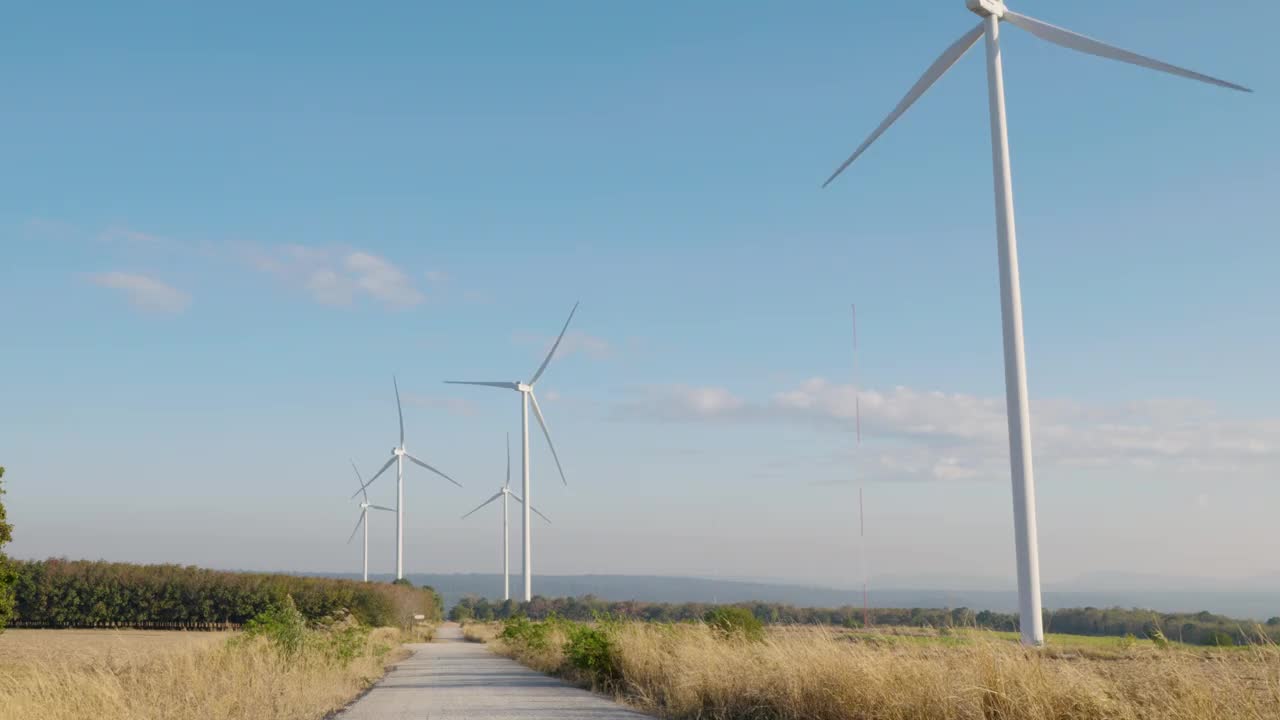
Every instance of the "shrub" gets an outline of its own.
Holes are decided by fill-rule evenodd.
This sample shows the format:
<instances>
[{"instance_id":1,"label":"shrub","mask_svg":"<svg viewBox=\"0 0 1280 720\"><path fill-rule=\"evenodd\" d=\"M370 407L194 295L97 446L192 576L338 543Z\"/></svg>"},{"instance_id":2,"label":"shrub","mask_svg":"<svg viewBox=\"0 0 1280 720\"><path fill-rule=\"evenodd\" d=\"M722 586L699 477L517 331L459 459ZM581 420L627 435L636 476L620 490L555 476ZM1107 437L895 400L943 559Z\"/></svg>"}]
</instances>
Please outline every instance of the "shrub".
<instances>
[{"instance_id":1,"label":"shrub","mask_svg":"<svg viewBox=\"0 0 1280 720\"><path fill-rule=\"evenodd\" d=\"M15 571L3 552L4 545L12 540L12 526L6 522L6 514L4 506L0 501L0 632L2 632L13 612L15 601L14 587L18 578ZM0 466L0 497L4 494L2 483L4 472L4 467Z\"/></svg>"},{"instance_id":2,"label":"shrub","mask_svg":"<svg viewBox=\"0 0 1280 720\"><path fill-rule=\"evenodd\" d=\"M1235 640L1231 634L1221 631L1214 631L1211 635L1209 645L1220 647L1230 647L1235 645Z\"/></svg>"},{"instance_id":3,"label":"shrub","mask_svg":"<svg viewBox=\"0 0 1280 720\"><path fill-rule=\"evenodd\" d=\"M590 625L579 623L571 623L566 626L568 640L565 647L565 655L570 666L589 679L594 687L602 686L608 688L614 686L621 677L617 655L616 645L611 626L594 627Z\"/></svg>"},{"instance_id":4,"label":"shrub","mask_svg":"<svg viewBox=\"0 0 1280 720\"><path fill-rule=\"evenodd\" d=\"M264 637L286 659L292 658L303 649L306 633L306 620L297 608L291 596L286 596L286 601L279 606L268 609L251 619L245 626L245 638Z\"/></svg>"},{"instance_id":5,"label":"shrub","mask_svg":"<svg viewBox=\"0 0 1280 720\"><path fill-rule=\"evenodd\" d=\"M532 650L542 651L548 648L552 620L540 622L533 622L521 614L507 619L504 623L499 638L516 645L520 645Z\"/></svg>"},{"instance_id":6,"label":"shrub","mask_svg":"<svg viewBox=\"0 0 1280 720\"><path fill-rule=\"evenodd\" d=\"M708 610L702 618L705 623L718 633L727 638L735 637L751 641L758 641L763 639L764 635L763 623L745 608L733 606L722 606Z\"/></svg>"}]
</instances>

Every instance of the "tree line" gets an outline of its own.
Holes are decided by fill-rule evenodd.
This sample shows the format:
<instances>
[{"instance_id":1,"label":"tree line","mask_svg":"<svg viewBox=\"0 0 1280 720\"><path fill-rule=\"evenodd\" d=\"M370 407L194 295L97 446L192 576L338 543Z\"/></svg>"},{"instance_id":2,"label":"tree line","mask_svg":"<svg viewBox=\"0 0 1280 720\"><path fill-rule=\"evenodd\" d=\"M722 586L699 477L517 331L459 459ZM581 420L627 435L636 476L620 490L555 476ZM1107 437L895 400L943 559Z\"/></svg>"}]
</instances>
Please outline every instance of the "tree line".
<instances>
[{"instance_id":1,"label":"tree line","mask_svg":"<svg viewBox=\"0 0 1280 720\"><path fill-rule=\"evenodd\" d=\"M1208 613L1161 613L1154 610L1089 607L1044 611L1044 624L1047 631L1078 635L1158 638L1202 645L1246 644L1266 638L1280 644L1280 617L1273 617L1264 624ZM500 620L519 615L539 620L553 615L571 620L586 621L605 614L618 618L656 622L700 621L716 604L691 602L679 604L635 601L607 601L588 594L580 597L550 598L535 596L530 602L498 601L464 596L449 612L450 620ZM868 612L872 626L947 628L970 627L1001 631L1017 631L1018 614L959 608L871 608ZM832 608L799 607L777 603L755 602L732 604L749 611L764 624L832 625L853 628L863 625L863 608L851 606Z\"/></svg>"},{"instance_id":2,"label":"tree line","mask_svg":"<svg viewBox=\"0 0 1280 720\"><path fill-rule=\"evenodd\" d=\"M439 595L430 587L416 588L403 583L363 583L359 581L277 574L220 571L172 564L146 565L100 561L45 560L11 562L16 574L13 584L14 606L10 627L55 628L223 629L238 627L264 611L285 606L288 597L308 621L349 613L366 626L408 626L417 614L434 621L440 619L442 606Z\"/></svg>"}]
</instances>

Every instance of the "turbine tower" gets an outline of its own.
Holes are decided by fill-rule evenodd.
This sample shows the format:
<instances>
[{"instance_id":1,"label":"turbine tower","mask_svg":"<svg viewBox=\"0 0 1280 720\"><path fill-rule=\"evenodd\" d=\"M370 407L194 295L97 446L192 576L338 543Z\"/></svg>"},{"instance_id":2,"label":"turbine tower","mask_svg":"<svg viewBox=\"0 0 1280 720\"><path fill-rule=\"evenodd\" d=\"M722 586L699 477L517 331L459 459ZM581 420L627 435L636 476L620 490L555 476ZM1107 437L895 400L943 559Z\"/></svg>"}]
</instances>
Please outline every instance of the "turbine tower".
<instances>
[{"instance_id":1,"label":"turbine tower","mask_svg":"<svg viewBox=\"0 0 1280 720\"><path fill-rule=\"evenodd\" d=\"M370 478L352 498L369 486L394 463L397 469L396 536L396 579L403 579L403 478L404 460L408 460L428 470L462 488L462 485L446 474L407 452L405 448L405 438L403 416L397 381L393 376L393 385L395 389L400 432L398 445L392 449L390 457L374 476Z\"/></svg>"},{"instance_id":2,"label":"turbine tower","mask_svg":"<svg viewBox=\"0 0 1280 720\"><path fill-rule=\"evenodd\" d=\"M508 497L512 498L523 504L521 497L512 492L509 487L510 483L511 466L509 432L507 438L507 450L506 481L499 491L475 508L460 518L465 519L479 510L498 499L502 498L503 578L503 601L510 600L509 575L509 535L508 512ZM537 514L550 524L549 518L535 507L531 507L532 512Z\"/></svg>"},{"instance_id":3,"label":"turbine tower","mask_svg":"<svg viewBox=\"0 0 1280 720\"><path fill-rule=\"evenodd\" d=\"M364 530L363 543L363 581L368 583L368 545L369 525L367 517L369 508L383 511L394 512L392 508L382 506L369 503L363 479L353 461L350 461L360 484L360 494L364 495L360 505L361 511L359 519L352 533L347 542L348 545L363 525Z\"/></svg>"},{"instance_id":4,"label":"turbine tower","mask_svg":"<svg viewBox=\"0 0 1280 720\"><path fill-rule=\"evenodd\" d=\"M528 413L530 403L547 442L563 483L568 484L544 418L537 403L534 387L552 359L567 330L579 303L575 303L562 330L544 360L527 383L496 381L444 381L449 384L478 385L519 391L521 398L522 456L522 490L525 501L523 505L522 530L523 535L522 550L523 574L523 599L526 603L532 599L531 540L531 509Z\"/></svg>"},{"instance_id":5,"label":"turbine tower","mask_svg":"<svg viewBox=\"0 0 1280 720\"><path fill-rule=\"evenodd\" d=\"M1030 424L1023 336L1023 327L1001 53L998 37L1002 20L1047 41L1070 49L1248 93L1248 88L1124 50L1009 10L1001 0L966 0L966 7L983 19L944 51L874 131L822 185L826 187L855 160L985 34L985 38L1002 316L1007 416L1010 452L1021 640L1026 645L1043 645L1043 636Z\"/></svg>"}]
</instances>

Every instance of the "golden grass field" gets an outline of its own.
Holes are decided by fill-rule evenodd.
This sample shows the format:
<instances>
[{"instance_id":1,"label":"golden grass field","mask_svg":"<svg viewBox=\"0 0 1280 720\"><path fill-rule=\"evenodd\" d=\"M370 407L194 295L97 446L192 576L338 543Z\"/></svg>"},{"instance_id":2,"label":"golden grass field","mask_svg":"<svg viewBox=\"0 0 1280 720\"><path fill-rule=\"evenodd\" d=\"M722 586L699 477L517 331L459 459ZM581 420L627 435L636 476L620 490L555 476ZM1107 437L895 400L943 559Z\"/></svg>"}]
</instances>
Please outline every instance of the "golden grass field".
<instances>
[{"instance_id":1,"label":"golden grass field","mask_svg":"<svg viewBox=\"0 0 1280 720\"><path fill-rule=\"evenodd\" d=\"M89 630L10 630L0 633L0 720L317 720L344 706L384 673L386 664L395 657L401 641L399 631L385 628L373 631L347 666L305 653L286 661L262 639L231 644L231 633Z\"/></svg>"},{"instance_id":2,"label":"golden grass field","mask_svg":"<svg viewBox=\"0 0 1280 720\"><path fill-rule=\"evenodd\" d=\"M761 643L724 638L702 624L657 625L623 622L611 632L616 679L607 687L630 705L668 718L710 720L765 719L872 720L1280 720L1280 650L1274 645L1222 651L1089 638L1030 651L999 634L968 630L958 638L917 636L907 640L821 628L772 629ZM497 639L491 647L537 669L586 684L593 681L566 662L566 633L555 630L545 648L512 647ZM488 632L477 628L470 631L478 639Z\"/></svg>"}]
</instances>

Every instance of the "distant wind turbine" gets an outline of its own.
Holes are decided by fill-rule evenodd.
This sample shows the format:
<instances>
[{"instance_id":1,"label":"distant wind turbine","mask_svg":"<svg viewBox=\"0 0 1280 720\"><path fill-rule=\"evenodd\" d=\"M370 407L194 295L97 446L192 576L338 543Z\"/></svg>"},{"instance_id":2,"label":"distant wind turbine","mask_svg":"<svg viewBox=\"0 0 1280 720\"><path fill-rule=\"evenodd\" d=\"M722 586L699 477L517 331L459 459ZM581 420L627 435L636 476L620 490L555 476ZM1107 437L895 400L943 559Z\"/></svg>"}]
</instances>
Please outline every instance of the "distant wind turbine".
<instances>
[{"instance_id":1,"label":"distant wind turbine","mask_svg":"<svg viewBox=\"0 0 1280 720\"><path fill-rule=\"evenodd\" d=\"M398 445L392 449L391 456L372 478L361 486L361 490L351 496L353 498L374 482L394 463L397 467L396 542L396 579L403 579L403 463L405 458L462 488L460 483L439 470L407 452L405 448L405 438L403 416L397 381L393 376L393 385L395 389L400 432Z\"/></svg>"},{"instance_id":2,"label":"distant wind turbine","mask_svg":"<svg viewBox=\"0 0 1280 720\"><path fill-rule=\"evenodd\" d=\"M360 484L360 493L363 497L360 507L361 511L359 519L352 533L347 542L349 544L363 525L364 532L363 543L363 581L368 583L368 538L369 534L368 511L372 509L394 512L392 508L382 506L369 503L363 479L353 461L350 461Z\"/></svg>"},{"instance_id":3,"label":"distant wind turbine","mask_svg":"<svg viewBox=\"0 0 1280 720\"><path fill-rule=\"evenodd\" d=\"M983 18L980 24L968 31L943 52L874 131L825 181L824 188L852 163L984 35L986 39L987 71L1002 312L1006 397L1013 494L1021 640L1026 645L1043 645L1043 636L1031 441L1020 291L999 30L1001 19L1049 42L1071 49L1235 90L1251 92L1248 88L1124 50L1009 10L1001 0L966 0L966 7Z\"/></svg>"},{"instance_id":4,"label":"distant wind turbine","mask_svg":"<svg viewBox=\"0 0 1280 720\"><path fill-rule=\"evenodd\" d=\"M534 386L548 366L565 334L579 304L575 303L563 328L544 360L527 383L498 381L444 381L449 384L478 385L513 390L521 393L522 451L522 492L526 501L531 500L530 481L528 410L531 402L537 420L547 441L563 483L567 486L567 480L534 393ZM526 603L532 599L531 540L531 504L523 502L523 533L522 554L524 587L523 598Z\"/></svg>"},{"instance_id":5,"label":"distant wind turbine","mask_svg":"<svg viewBox=\"0 0 1280 720\"><path fill-rule=\"evenodd\" d=\"M523 504L521 497L512 492L509 487L510 483L511 466L509 434L507 434L507 452L506 481L499 491L471 511L463 515L462 520L498 499L502 498L503 558L503 601L510 600L509 577L509 533L508 510L508 496ZM536 513L550 524L549 518L535 507L531 507L532 512Z\"/></svg>"}]
</instances>

